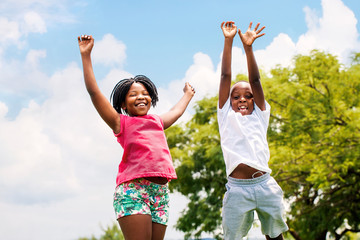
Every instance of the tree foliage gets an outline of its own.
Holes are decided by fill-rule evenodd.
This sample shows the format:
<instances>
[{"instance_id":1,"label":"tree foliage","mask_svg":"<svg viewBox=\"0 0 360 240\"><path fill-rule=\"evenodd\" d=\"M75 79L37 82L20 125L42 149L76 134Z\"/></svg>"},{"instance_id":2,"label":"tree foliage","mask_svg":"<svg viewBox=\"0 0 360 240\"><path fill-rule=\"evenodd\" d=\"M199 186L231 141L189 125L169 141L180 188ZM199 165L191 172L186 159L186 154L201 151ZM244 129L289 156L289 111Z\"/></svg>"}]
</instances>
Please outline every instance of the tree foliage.
<instances>
[{"instance_id":1,"label":"tree foliage","mask_svg":"<svg viewBox=\"0 0 360 240\"><path fill-rule=\"evenodd\" d=\"M270 163L276 177L285 192L285 196L290 204L288 222L292 235L297 239L325 239L329 235L338 240L349 231L358 232L360 225L360 190L360 147L359 143L360 139L360 65L356 64L347 69L340 65L338 61L334 56L313 50L310 56L295 56L293 69L279 68L272 70L272 78L265 82L267 98L272 107L272 116L268 136L272 157Z\"/></svg>"},{"instance_id":2,"label":"tree foliage","mask_svg":"<svg viewBox=\"0 0 360 240\"><path fill-rule=\"evenodd\" d=\"M102 234L99 238L97 238L93 236L89 238L85 237L80 238L77 240L123 240L125 239L118 225L118 223L114 222L112 226L108 226L106 229L102 228L103 232L103 236Z\"/></svg>"},{"instance_id":3,"label":"tree foliage","mask_svg":"<svg viewBox=\"0 0 360 240\"><path fill-rule=\"evenodd\" d=\"M272 174L284 190L284 196L288 206L287 221L293 239L350 239L352 234L360 231L360 144L360 54L355 53L352 66L346 68L339 63L335 56L314 50L309 56L299 55L295 57L293 67L284 68L277 67L271 71L271 77L263 77L262 81L266 98L272 108L268 136L271 158L269 164L273 170ZM225 169L220 144L216 115L217 97L207 97L197 103L194 117L184 126L174 126L166 131L169 145L175 164L179 180L171 182L170 187L188 197L190 201L177 223L176 228L186 233L186 237L199 237L202 232L209 232L220 238L221 218L220 214L226 179ZM237 76L237 80L244 79L245 75Z\"/></svg>"}]
</instances>

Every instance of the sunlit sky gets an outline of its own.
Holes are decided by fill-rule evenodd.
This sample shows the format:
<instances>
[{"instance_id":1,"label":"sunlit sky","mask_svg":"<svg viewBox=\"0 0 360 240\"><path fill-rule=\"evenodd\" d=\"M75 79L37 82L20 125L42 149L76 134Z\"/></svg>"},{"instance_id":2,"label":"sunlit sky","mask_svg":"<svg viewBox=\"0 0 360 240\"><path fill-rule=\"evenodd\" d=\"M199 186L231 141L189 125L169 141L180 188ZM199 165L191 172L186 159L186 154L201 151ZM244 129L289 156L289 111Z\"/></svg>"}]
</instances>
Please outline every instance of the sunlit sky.
<instances>
[{"instance_id":1,"label":"sunlit sky","mask_svg":"<svg viewBox=\"0 0 360 240\"><path fill-rule=\"evenodd\" d=\"M220 27L221 21L233 20L241 30L246 31L250 21L266 26L265 35L254 42L254 49L258 64L265 72L277 65L289 66L294 55L307 53L314 48L334 54L346 67L353 52L360 52L359 30L360 0L308 0L296 1L280 0L178 1L159 1L31 0L1 0L0 5L0 214L0 239L68 240L100 234L102 226L111 225L115 218L112 206L112 196L115 185L115 178L122 151L111 131L95 112L84 86L81 63L76 36L90 33L95 39L93 58L95 75L104 94L108 96L116 82L123 78L143 73L151 78L158 87L160 101L153 113L162 113L170 109L182 95L182 89L186 80L196 88L196 94L190 106L179 122L188 120L191 116L194 103L205 96L213 96L218 92L219 70L223 44L223 37ZM172 228L184 206L184 197L172 193L170 219L166 239L181 239L183 235ZM233 77L238 73L246 73L246 62L238 35L234 41L233 56Z\"/></svg>"}]
</instances>

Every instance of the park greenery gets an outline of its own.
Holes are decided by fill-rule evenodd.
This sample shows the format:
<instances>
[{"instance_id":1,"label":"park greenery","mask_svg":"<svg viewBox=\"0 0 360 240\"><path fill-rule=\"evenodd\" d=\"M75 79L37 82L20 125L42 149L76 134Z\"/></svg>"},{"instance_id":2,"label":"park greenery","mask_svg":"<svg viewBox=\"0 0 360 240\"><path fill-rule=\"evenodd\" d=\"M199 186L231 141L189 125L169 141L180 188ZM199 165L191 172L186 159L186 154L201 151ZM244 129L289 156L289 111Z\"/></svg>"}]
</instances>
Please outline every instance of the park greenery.
<instances>
[{"instance_id":1,"label":"park greenery","mask_svg":"<svg viewBox=\"0 0 360 240\"><path fill-rule=\"evenodd\" d=\"M105 228L101 227L103 234L98 238L96 238L95 236L87 237L82 237L77 239L80 240L125 240L125 239L119 227L117 222L114 222L112 225Z\"/></svg>"},{"instance_id":2,"label":"park greenery","mask_svg":"<svg viewBox=\"0 0 360 240\"><path fill-rule=\"evenodd\" d=\"M269 74L262 73L262 82L266 98L271 106L271 115L268 136L271 158L269 164L273 171L272 175L283 189L287 208L286 216L289 230L285 238L298 240L355 239L360 229L360 98L360 54L353 54L352 63L348 66L341 65L336 57L330 54L314 50L308 55L295 56L291 67L276 66ZM217 96L208 96L196 103L195 112L191 120L184 125L176 125L165 131L179 178L170 184L171 190L180 192L190 200L178 221L175 228L184 232L186 238L199 238L203 232L213 234L215 238L221 239L221 213L222 201L225 190L226 177L221 148L216 115ZM246 75L238 75L234 81L247 79Z\"/></svg>"}]
</instances>

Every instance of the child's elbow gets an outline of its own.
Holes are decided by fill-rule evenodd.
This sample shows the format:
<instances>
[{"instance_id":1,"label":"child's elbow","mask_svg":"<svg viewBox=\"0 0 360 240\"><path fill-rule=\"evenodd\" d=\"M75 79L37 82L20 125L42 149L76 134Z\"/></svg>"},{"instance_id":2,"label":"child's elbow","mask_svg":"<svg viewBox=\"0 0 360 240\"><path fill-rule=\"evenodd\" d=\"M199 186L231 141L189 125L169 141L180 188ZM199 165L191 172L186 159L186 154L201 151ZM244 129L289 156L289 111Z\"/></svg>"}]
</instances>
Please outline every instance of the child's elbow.
<instances>
[{"instance_id":1,"label":"child's elbow","mask_svg":"<svg viewBox=\"0 0 360 240\"><path fill-rule=\"evenodd\" d=\"M94 96L96 94L95 91L90 88L87 88L87 91L90 96Z\"/></svg>"},{"instance_id":2,"label":"child's elbow","mask_svg":"<svg viewBox=\"0 0 360 240\"><path fill-rule=\"evenodd\" d=\"M87 91L91 98L93 98L97 96L98 92L99 91L95 91L97 90L91 88L87 88Z\"/></svg>"},{"instance_id":3,"label":"child's elbow","mask_svg":"<svg viewBox=\"0 0 360 240\"><path fill-rule=\"evenodd\" d=\"M261 81L260 77L255 77L257 78L252 78L251 81L253 84L261 85Z\"/></svg>"},{"instance_id":4,"label":"child's elbow","mask_svg":"<svg viewBox=\"0 0 360 240\"><path fill-rule=\"evenodd\" d=\"M230 80L231 78L231 73L229 72L222 72L221 75L221 80Z\"/></svg>"}]
</instances>

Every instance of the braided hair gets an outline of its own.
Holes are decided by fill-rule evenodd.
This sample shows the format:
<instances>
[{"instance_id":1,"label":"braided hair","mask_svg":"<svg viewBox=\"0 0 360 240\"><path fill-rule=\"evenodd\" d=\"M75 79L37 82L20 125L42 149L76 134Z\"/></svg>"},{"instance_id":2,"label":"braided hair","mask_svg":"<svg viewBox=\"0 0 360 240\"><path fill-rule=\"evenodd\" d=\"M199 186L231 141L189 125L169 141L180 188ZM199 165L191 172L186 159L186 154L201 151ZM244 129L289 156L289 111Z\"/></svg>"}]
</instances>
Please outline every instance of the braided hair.
<instances>
[{"instance_id":1,"label":"braided hair","mask_svg":"<svg viewBox=\"0 0 360 240\"><path fill-rule=\"evenodd\" d=\"M157 89L153 82L147 77L143 75L134 76L136 77L121 80L116 84L110 96L110 101L112 101L113 106L116 111L121 114L127 114L127 110L122 109L123 102L124 104L125 102L126 96L131 86L134 82L140 83L144 85L150 96L152 106L155 107L158 100L158 94Z\"/></svg>"}]
</instances>

